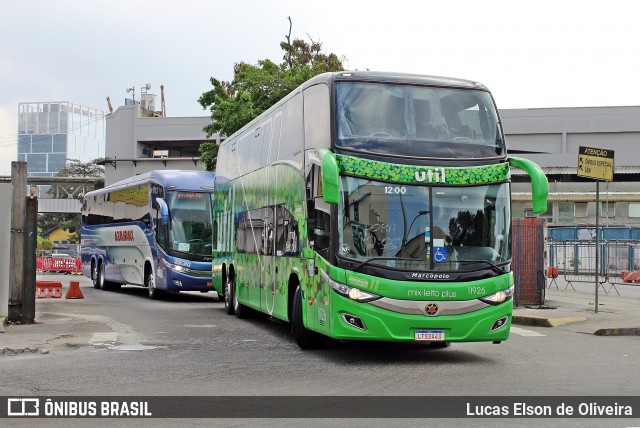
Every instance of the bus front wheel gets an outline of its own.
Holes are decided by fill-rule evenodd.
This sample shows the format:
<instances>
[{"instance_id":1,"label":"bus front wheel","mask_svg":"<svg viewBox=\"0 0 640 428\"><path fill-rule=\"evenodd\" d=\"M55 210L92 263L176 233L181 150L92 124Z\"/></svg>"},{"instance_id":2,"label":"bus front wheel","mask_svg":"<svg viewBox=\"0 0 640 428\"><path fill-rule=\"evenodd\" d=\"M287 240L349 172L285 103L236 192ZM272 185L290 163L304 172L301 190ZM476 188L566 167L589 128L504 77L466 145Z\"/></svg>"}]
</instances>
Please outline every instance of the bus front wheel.
<instances>
[{"instance_id":1,"label":"bus front wheel","mask_svg":"<svg viewBox=\"0 0 640 428\"><path fill-rule=\"evenodd\" d=\"M161 291L155 287L155 278L151 269L147 269L145 276L145 285L148 290L148 297L153 300L159 299Z\"/></svg>"},{"instance_id":2,"label":"bus front wheel","mask_svg":"<svg viewBox=\"0 0 640 428\"><path fill-rule=\"evenodd\" d=\"M292 334L296 342L301 349L316 349L323 345L325 341L325 337L315 332L308 330L304 325L302 315L303 302L302 299L302 292L300 286L297 286L294 294L291 326Z\"/></svg>"},{"instance_id":3,"label":"bus front wheel","mask_svg":"<svg viewBox=\"0 0 640 428\"><path fill-rule=\"evenodd\" d=\"M232 295L233 297L233 312L235 313L236 317L241 319L247 317L249 309L238 301L237 294L237 288L235 280L234 280L232 285L233 289Z\"/></svg>"}]
</instances>

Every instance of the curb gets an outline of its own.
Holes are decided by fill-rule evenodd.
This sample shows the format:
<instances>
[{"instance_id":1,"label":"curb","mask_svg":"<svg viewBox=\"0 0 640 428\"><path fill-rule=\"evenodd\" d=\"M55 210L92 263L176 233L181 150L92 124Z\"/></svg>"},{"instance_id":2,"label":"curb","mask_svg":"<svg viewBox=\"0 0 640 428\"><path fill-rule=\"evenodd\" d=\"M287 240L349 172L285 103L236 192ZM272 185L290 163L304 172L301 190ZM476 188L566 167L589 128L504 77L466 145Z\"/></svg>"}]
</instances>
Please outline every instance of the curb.
<instances>
[{"instance_id":1,"label":"curb","mask_svg":"<svg viewBox=\"0 0 640 428\"><path fill-rule=\"evenodd\" d=\"M572 317L554 318L542 317L528 316L514 315L512 318L512 324L526 325L530 326L547 327L554 327L576 322L582 322L588 320L584 317Z\"/></svg>"},{"instance_id":2,"label":"curb","mask_svg":"<svg viewBox=\"0 0 640 428\"><path fill-rule=\"evenodd\" d=\"M605 329L600 329L595 332L594 331L594 335L601 336L640 336L640 328L603 328Z\"/></svg>"}]
</instances>

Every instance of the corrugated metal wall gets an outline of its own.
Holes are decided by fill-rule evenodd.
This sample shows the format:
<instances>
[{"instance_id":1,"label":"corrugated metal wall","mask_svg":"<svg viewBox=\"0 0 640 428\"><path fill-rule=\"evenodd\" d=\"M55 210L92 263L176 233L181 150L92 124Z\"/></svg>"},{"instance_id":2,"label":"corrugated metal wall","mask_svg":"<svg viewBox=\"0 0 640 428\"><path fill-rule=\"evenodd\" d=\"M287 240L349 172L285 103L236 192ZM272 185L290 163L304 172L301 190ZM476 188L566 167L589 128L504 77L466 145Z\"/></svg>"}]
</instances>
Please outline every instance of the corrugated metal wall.
<instances>
[{"instance_id":1,"label":"corrugated metal wall","mask_svg":"<svg viewBox=\"0 0 640 428\"><path fill-rule=\"evenodd\" d=\"M47 199L43 198L38 200L38 212L41 213L51 212L62 213L75 213L79 214L81 211L81 204L79 200L73 199Z\"/></svg>"}]
</instances>

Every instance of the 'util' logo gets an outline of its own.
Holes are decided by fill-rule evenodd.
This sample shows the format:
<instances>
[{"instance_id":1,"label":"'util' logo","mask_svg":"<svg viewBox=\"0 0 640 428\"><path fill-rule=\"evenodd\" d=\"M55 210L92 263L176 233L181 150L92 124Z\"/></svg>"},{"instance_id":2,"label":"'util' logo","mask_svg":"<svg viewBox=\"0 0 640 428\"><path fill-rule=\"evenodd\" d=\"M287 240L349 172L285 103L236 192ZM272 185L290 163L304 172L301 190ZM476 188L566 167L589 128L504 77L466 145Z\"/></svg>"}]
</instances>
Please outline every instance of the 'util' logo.
<instances>
[{"instance_id":1,"label":"'util' logo","mask_svg":"<svg viewBox=\"0 0 640 428\"><path fill-rule=\"evenodd\" d=\"M115 231L115 240L118 241L134 241L134 235L133 230L121 230L119 231Z\"/></svg>"},{"instance_id":2,"label":"'util' logo","mask_svg":"<svg viewBox=\"0 0 640 428\"><path fill-rule=\"evenodd\" d=\"M421 182L427 181L430 183L434 182L437 183L445 183L446 179L445 168L441 167L433 170L423 171L415 171L415 177L416 181Z\"/></svg>"}]
</instances>

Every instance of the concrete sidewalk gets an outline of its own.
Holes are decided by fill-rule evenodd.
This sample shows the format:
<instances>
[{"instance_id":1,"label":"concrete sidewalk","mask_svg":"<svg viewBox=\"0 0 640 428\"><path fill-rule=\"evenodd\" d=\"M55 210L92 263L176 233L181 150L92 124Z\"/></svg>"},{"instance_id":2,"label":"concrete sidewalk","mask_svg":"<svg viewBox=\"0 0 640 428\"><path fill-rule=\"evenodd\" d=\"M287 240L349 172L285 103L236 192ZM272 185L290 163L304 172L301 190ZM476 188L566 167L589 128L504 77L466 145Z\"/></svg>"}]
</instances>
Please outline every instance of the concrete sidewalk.
<instances>
[{"instance_id":1,"label":"concrete sidewalk","mask_svg":"<svg viewBox=\"0 0 640 428\"><path fill-rule=\"evenodd\" d=\"M528 307L515 307L513 313L513 324L560 328L570 331L599 335L640 335L640 285L617 285L620 296L612 289L607 295L601 286L598 293L599 311L595 313L595 284L573 283L575 290L566 282L558 281L558 285L546 290L546 301L542 308ZM118 330L118 321L104 316L96 315L99 310L92 311L90 307L96 304L90 300L67 299L63 298L36 298L36 323L31 325L6 325L4 319L0 318L0 355L39 354L65 352L85 346L102 333L106 335ZM71 280L79 281L85 297L100 290L93 290L91 282L88 278L81 276L53 275L45 275L37 279L54 280L62 282L64 296ZM604 288L609 289L609 283Z\"/></svg>"},{"instance_id":2,"label":"concrete sidewalk","mask_svg":"<svg viewBox=\"0 0 640 428\"><path fill-rule=\"evenodd\" d=\"M113 321L109 318L90 314L99 312L92 309L95 305L87 295L101 290L94 290L90 279L83 276L57 274L37 275L37 280L59 281L62 285L62 293L64 297L72 281L78 281L86 299L46 298L36 298L36 316L35 323L29 325L9 324L0 316L0 357L5 355L38 354L54 353L76 349L87 344L96 333L106 333L114 331L112 327Z\"/></svg>"},{"instance_id":3,"label":"concrete sidewalk","mask_svg":"<svg viewBox=\"0 0 640 428\"><path fill-rule=\"evenodd\" d=\"M596 283L570 283L558 278L557 283L546 289L546 298L545 303L541 308L531 307L514 307L512 323L517 324L544 327L558 327L563 326L567 329L580 332L604 336L615 335L640 335L640 285L618 284L613 287L608 282L598 287L598 313L595 309Z\"/></svg>"}]
</instances>

